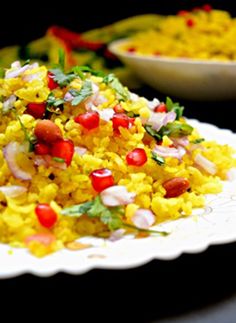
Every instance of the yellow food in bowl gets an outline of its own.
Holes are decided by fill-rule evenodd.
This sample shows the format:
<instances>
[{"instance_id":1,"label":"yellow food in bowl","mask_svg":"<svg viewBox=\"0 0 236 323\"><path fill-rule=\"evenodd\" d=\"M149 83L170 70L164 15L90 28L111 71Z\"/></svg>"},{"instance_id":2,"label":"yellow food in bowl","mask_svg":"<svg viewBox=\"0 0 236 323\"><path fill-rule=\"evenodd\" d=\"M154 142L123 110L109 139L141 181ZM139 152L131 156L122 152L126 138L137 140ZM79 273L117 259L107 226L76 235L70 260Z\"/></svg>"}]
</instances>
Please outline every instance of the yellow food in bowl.
<instances>
[{"instance_id":1,"label":"yellow food in bowl","mask_svg":"<svg viewBox=\"0 0 236 323\"><path fill-rule=\"evenodd\" d=\"M49 70L44 66L27 63L22 67L19 62L15 62L4 73L0 81L0 147L0 241L15 247L26 247L36 256L41 257L65 247L71 250L81 249L81 244L71 243L83 235L93 235L107 237L120 229L137 233L142 232L149 233L153 224L190 215L193 208L204 206L204 194L220 192L222 185L220 179L226 179L228 170L236 164L232 157L233 151L229 146L203 140L196 130L192 128L182 116L183 108L168 98L165 104L161 103L156 99L149 101L132 93L120 83L114 75L106 75L86 67L76 67L66 73L61 57L61 65Z\"/></svg>"},{"instance_id":2,"label":"yellow food in bowl","mask_svg":"<svg viewBox=\"0 0 236 323\"><path fill-rule=\"evenodd\" d=\"M178 58L188 58L202 60L231 61L236 59L236 46L235 42L236 34L236 19L231 17L229 13L225 11L208 9L206 10L200 9L189 12L185 11L180 11L178 15L174 16L168 16L161 21L157 29L150 29L147 31L141 32L133 36L123 48L123 50L133 53L148 55L163 56Z\"/></svg>"}]
</instances>

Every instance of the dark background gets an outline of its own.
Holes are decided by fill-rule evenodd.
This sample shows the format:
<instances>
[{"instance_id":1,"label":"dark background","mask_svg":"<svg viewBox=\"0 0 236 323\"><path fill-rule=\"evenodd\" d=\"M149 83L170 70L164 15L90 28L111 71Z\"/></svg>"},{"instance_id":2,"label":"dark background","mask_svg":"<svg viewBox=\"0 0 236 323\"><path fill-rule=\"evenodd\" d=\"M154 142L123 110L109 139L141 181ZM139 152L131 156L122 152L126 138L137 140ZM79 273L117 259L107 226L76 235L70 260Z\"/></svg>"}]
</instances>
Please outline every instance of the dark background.
<instances>
[{"instance_id":1,"label":"dark background","mask_svg":"<svg viewBox=\"0 0 236 323\"><path fill-rule=\"evenodd\" d=\"M13 279L0 281L1 314L6 310L10 319L14 313L20 319L40 319L44 321L52 320L54 321L66 314L66 322L130 322L197 322L232 323L236 322L236 282L235 278L236 268L235 260L236 254L236 243L211 247L203 253L194 255L183 255L174 261L161 261L155 260L145 265L135 269L119 270L95 270L80 276L70 276L62 273L50 278L39 278L29 275ZM0 45L21 44L44 35L46 28L53 24L61 25L79 31L101 26L122 18L137 14L153 12L163 14L175 13L180 9L187 9L204 4L206 1L195 1L185 0L181 1L129 0L123 1L79 1L75 4L68 1L64 3L40 1L32 3L20 2L14 4L10 2L1 4L0 33ZM217 102L207 103L189 102L181 100L186 107L186 115L207 122L236 131L235 112L236 102ZM236 16L234 1L224 0L207 1L217 8L226 9ZM151 97L156 96L162 99L164 96L144 86L138 93Z\"/></svg>"}]
</instances>

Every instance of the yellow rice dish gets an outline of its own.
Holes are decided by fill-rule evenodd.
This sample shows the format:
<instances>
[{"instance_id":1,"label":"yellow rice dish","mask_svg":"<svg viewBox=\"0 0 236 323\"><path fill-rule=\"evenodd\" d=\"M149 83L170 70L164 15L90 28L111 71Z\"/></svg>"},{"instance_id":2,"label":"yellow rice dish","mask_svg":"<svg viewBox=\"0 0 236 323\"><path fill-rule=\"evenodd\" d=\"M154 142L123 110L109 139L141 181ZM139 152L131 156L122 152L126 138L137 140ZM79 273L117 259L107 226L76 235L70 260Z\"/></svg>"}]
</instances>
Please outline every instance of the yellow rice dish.
<instances>
[{"instance_id":1,"label":"yellow rice dish","mask_svg":"<svg viewBox=\"0 0 236 323\"><path fill-rule=\"evenodd\" d=\"M231 61L236 61L236 45L235 41L236 35L236 18L232 18L228 12L219 10L213 10L208 4L201 8L197 8L191 11L181 11L175 16L168 16L160 21L158 28L154 28L135 34L123 48L126 51L133 53L148 55L184 58L188 58L200 60Z\"/></svg>"},{"instance_id":2,"label":"yellow rice dish","mask_svg":"<svg viewBox=\"0 0 236 323\"><path fill-rule=\"evenodd\" d=\"M77 66L69 71L65 72L63 55L60 56L60 64L49 70L44 66L28 62L23 65L16 61L7 69L3 71L0 81L0 147L0 241L13 247L25 247L37 257L41 257L65 247L72 250L87 247L74 241L83 235L94 235L102 237L113 238L131 231L138 235L153 234L152 226L157 223L190 215L193 208L204 206L204 194L221 192L222 186L221 179L226 179L228 170L236 164L232 157L233 151L229 146L207 141L198 134L197 129L193 129L182 116L183 108L168 97L165 103L159 102L156 98L150 101L131 92L112 74L106 75L84 66Z\"/></svg>"}]
</instances>

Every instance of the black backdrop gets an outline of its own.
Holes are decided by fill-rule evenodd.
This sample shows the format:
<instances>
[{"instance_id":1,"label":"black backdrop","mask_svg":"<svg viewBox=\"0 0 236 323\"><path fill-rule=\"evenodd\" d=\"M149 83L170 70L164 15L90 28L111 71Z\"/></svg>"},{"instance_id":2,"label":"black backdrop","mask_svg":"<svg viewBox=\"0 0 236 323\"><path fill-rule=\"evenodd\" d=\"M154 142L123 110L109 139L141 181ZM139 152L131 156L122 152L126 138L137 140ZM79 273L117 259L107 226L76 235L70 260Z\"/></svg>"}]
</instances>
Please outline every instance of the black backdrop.
<instances>
[{"instance_id":1,"label":"black backdrop","mask_svg":"<svg viewBox=\"0 0 236 323\"><path fill-rule=\"evenodd\" d=\"M87 274L80 276L72 276L61 274L45 279L27 275L15 279L0 281L0 306L1 316L6 310L10 320L15 313L17 320L31 320L40 319L45 321L50 319L54 322L64 315L66 322L149 322L232 323L236 322L236 282L235 278L236 266L235 262L236 250L236 242L228 245L210 247L207 251L196 255L183 255L174 261L154 261L139 268L120 271L94 270ZM139 0L92 1L80 0L75 3L67 0L65 3L38 1L12 3L8 2L1 3L0 26L0 45L21 44L41 36L51 24L63 25L78 31L100 26L131 15L150 12L163 13L174 13L180 9L186 9L203 4L204 1ZM210 103L182 102L187 106L186 115L216 124L221 127L230 128L235 131L235 102L214 102ZM233 0L207 1L218 8L229 10L236 16L236 11ZM158 96L155 91L146 87L140 90L143 95Z\"/></svg>"},{"instance_id":2,"label":"black backdrop","mask_svg":"<svg viewBox=\"0 0 236 323\"><path fill-rule=\"evenodd\" d=\"M53 24L61 25L72 29L76 31L81 31L105 25L122 18L138 14L147 13L174 14L180 9L189 9L195 6L200 6L207 2L211 4L216 8L226 9L236 16L236 6L234 0L213 0L209 1L199 0L182 0L178 1L168 0L82 0L73 1L69 0L48 1L44 0L20 1L15 0L14 2L5 0L1 1L0 10L0 46L21 43L34 39L43 35L48 27Z\"/></svg>"}]
</instances>

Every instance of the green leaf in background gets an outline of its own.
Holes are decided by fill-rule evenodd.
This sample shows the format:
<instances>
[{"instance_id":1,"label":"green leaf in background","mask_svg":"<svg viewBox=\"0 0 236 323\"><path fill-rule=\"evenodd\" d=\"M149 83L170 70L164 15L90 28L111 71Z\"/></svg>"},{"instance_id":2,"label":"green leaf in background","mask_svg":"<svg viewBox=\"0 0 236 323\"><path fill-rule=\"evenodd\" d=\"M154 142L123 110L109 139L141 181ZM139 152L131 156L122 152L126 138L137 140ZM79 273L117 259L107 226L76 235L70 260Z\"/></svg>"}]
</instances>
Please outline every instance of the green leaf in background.
<instances>
[{"instance_id":1,"label":"green leaf in background","mask_svg":"<svg viewBox=\"0 0 236 323\"><path fill-rule=\"evenodd\" d=\"M81 78L83 79L86 77L82 74L85 73L89 73L95 76L102 77L106 76L104 75L106 74L102 71L99 71L95 70L88 66L76 66L71 70Z\"/></svg>"},{"instance_id":2,"label":"green leaf in background","mask_svg":"<svg viewBox=\"0 0 236 323\"><path fill-rule=\"evenodd\" d=\"M4 78L5 76L5 72L4 68L0 67L0 78Z\"/></svg>"},{"instance_id":3,"label":"green leaf in background","mask_svg":"<svg viewBox=\"0 0 236 323\"><path fill-rule=\"evenodd\" d=\"M71 90L69 91L74 98L73 99L71 103L73 107L79 104L86 99L92 95L93 93L92 87L92 83L90 81L86 80L83 84L80 90L80 91L75 90Z\"/></svg>"},{"instance_id":4,"label":"green leaf in background","mask_svg":"<svg viewBox=\"0 0 236 323\"><path fill-rule=\"evenodd\" d=\"M62 48L59 48L58 53L59 58L59 62L57 63L59 63L59 67L64 71L65 67L65 53Z\"/></svg>"},{"instance_id":5,"label":"green leaf in background","mask_svg":"<svg viewBox=\"0 0 236 323\"><path fill-rule=\"evenodd\" d=\"M168 111L174 111L176 114L176 119L179 120L179 118L183 115L184 107L182 106L177 102L174 103L171 98L167 97L166 100L166 106Z\"/></svg>"}]
</instances>

